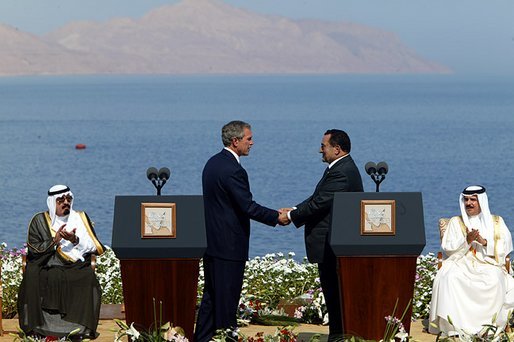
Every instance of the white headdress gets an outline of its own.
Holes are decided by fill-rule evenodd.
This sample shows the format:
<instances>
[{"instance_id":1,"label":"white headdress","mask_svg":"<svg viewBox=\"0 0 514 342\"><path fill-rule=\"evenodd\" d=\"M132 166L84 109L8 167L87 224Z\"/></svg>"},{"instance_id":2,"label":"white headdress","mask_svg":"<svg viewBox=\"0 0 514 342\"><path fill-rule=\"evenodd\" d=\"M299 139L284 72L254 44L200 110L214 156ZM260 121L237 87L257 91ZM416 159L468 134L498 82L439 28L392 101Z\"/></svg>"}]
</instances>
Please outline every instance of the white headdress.
<instances>
[{"instance_id":1,"label":"white headdress","mask_svg":"<svg viewBox=\"0 0 514 342\"><path fill-rule=\"evenodd\" d=\"M56 199L63 196L69 196L74 197L68 186L62 185L56 185L49 189L48 194L47 203L51 219L52 229L56 232L64 222L66 224L66 228L72 229L76 228L75 234L79 239L79 243L76 245L64 239L60 240L59 244L61 252L65 254L73 260L84 260L84 254L96 251L96 247L84 224L84 223L78 212L77 212L72 209L73 199L70 203L70 214L65 218L56 217Z\"/></svg>"},{"instance_id":2,"label":"white headdress","mask_svg":"<svg viewBox=\"0 0 514 342\"><path fill-rule=\"evenodd\" d=\"M51 219L52 226L54 225L56 218L56 199L63 196L69 196L73 197L73 193L70 190L68 186L64 185L53 185L48 191L47 205L49 210L49 214ZM73 198L70 204L70 213L72 209Z\"/></svg>"},{"instance_id":3,"label":"white headdress","mask_svg":"<svg viewBox=\"0 0 514 342\"><path fill-rule=\"evenodd\" d=\"M477 196L481 211L478 216L480 220L482 226L488 233L492 234L494 231L493 220L490 211L488 203L488 198L486 193L486 189L480 185L467 186L460 195L459 200L462 218L465 224L469 229L473 228L470 223L470 219L466 211L464 200L464 196L470 196L475 195Z\"/></svg>"}]
</instances>

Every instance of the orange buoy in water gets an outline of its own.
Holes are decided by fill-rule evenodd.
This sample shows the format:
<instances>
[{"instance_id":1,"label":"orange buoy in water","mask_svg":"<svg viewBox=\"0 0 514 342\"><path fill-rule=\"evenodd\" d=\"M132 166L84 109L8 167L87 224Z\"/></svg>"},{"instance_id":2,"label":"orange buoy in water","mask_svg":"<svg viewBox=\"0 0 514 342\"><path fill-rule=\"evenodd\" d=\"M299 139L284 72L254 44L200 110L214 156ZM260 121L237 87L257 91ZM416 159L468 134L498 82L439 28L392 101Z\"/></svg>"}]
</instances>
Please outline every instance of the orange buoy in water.
<instances>
[{"instance_id":1,"label":"orange buoy in water","mask_svg":"<svg viewBox=\"0 0 514 342\"><path fill-rule=\"evenodd\" d=\"M84 144L76 144L75 148L78 149L85 149L86 147L86 145Z\"/></svg>"}]
</instances>

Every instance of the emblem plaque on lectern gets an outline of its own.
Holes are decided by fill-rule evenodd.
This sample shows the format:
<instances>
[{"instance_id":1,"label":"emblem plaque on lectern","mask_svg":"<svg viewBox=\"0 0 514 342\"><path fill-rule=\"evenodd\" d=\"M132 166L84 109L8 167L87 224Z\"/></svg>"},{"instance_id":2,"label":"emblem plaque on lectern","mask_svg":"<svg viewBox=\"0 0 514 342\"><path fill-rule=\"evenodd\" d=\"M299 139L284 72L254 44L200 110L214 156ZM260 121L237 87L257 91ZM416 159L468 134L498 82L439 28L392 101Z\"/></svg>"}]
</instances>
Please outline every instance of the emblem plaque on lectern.
<instances>
[{"instance_id":1,"label":"emblem plaque on lectern","mask_svg":"<svg viewBox=\"0 0 514 342\"><path fill-rule=\"evenodd\" d=\"M395 222L395 200L361 200L361 235L395 235L396 231Z\"/></svg>"},{"instance_id":2,"label":"emblem plaque on lectern","mask_svg":"<svg viewBox=\"0 0 514 342\"><path fill-rule=\"evenodd\" d=\"M141 203L141 238L176 238L176 203Z\"/></svg>"}]
</instances>

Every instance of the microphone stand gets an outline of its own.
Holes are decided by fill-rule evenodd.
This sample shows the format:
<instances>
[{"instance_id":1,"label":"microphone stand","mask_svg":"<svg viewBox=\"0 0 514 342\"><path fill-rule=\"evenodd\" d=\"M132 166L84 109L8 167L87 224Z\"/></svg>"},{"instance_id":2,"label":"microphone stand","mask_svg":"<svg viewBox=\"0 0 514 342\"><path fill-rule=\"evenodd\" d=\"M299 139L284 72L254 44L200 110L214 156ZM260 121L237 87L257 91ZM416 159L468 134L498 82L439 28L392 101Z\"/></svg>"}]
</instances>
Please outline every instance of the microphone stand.
<instances>
[{"instance_id":1,"label":"microphone stand","mask_svg":"<svg viewBox=\"0 0 514 342\"><path fill-rule=\"evenodd\" d=\"M376 186L376 192L379 192L379 188L380 184L385 178L385 174L382 174L380 175L376 173L373 173L370 175L373 181L375 182Z\"/></svg>"},{"instance_id":2,"label":"microphone stand","mask_svg":"<svg viewBox=\"0 0 514 342\"><path fill-rule=\"evenodd\" d=\"M379 192L379 187L381 183L385 178L385 174L386 175L388 171L388 167L387 163L383 161L377 164L371 161L366 163L365 168L366 173L369 175L376 185L376 192Z\"/></svg>"},{"instance_id":3,"label":"microphone stand","mask_svg":"<svg viewBox=\"0 0 514 342\"><path fill-rule=\"evenodd\" d=\"M154 186L157 190L157 196L161 196L161 190L162 188L165 184L167 180L165 179L158 179L153 178L151 181Z\"/></svg>"},{"instance_id":4,"label":"microphone stand","mask_svg":"<svg viewBox=\"0 0 514 342\"><path fill-rule=\"evenodd\" d=\"M157 196L161 196L161 190L162 188L166 183L170 176L170 170L167 168L162 168L158 171L155 167L151 167L147 169L147 177L151 182L153 184L157 191Z\"/></svg>"}]
</instances>

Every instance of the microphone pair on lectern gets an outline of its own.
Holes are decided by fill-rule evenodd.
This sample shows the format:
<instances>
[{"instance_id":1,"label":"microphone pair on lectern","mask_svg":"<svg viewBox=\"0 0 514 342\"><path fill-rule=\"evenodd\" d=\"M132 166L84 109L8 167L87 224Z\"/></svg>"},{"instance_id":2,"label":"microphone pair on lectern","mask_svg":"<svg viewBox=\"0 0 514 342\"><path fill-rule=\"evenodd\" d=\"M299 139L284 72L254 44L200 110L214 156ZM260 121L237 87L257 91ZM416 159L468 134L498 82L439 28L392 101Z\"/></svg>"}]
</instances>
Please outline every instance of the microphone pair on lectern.
<instances>
[{"instance_id":1,"label":"microphone pair on lectern","mask_svg":"<svg viewBox=\"0 0 514 342\"><path fill-rule=\"evenodd\" d=\"M151 167L147 169L147 177L152 183L157 190L157 195L160 196L161 194L161 189L166 183L169 178L171 173L169 168L165 167L163 167L158 170L154 167Z\"/></svg>"},{"instance_id":2,"label":"microphone pair on lectern","mask_svg":"<svg viewBox=\"0 0 514 342\"><path fill-rule=\"evenodd\" d=\"M376 185L376 192L379 192L379 186L381 182L385 179L385 176L388 172L388 166L386 162L384 161L380 162L377 164L373 162L370 161L365 164L365 169L366 173L370 176L375 183Z\"/></svg>"}]
</instances>

